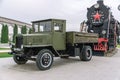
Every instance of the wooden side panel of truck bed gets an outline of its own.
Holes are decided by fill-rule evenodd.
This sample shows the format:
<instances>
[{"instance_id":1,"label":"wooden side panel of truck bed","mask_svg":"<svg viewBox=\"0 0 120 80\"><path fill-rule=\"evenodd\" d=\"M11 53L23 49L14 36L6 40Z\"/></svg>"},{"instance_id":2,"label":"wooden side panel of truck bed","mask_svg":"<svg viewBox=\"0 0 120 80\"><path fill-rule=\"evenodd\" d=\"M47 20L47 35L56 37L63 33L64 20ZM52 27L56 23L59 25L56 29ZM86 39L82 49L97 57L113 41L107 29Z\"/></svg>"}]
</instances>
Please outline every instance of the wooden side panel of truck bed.
<instances>
[{"instance_id":1,"label":"wooden side panel of truck bed","mask_svg":"<svg viewBox=\"0 0 120 80\"><path fill-rule=\"evenodd\" d=\"M78 43L97 43L98 41L98 34L92 33L88 33L74 32L66 32L66 40L67 38L66 42L71 44Z\"/></svg>"}]
</instances>

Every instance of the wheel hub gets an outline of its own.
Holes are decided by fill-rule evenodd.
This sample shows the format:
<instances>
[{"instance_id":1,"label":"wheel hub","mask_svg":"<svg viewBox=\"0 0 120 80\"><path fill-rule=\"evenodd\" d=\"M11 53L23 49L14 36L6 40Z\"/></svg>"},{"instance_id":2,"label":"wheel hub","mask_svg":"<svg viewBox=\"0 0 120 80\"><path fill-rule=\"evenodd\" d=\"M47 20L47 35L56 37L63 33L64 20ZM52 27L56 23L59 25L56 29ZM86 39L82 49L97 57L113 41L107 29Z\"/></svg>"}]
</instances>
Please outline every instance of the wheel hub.
<instances>
[{"instance_id":1,"label":"wheel hub","mask_svg":"<svg viewBox=\"0 0 120 80\"><path fill-rule=\"evenodd\" d=\"M51 63L51 59L52 59L51 55L48 53L44 53L42 56L40 62L41 60L41 65L44 67L48 67Z\"/></svg>"}]
</instances>

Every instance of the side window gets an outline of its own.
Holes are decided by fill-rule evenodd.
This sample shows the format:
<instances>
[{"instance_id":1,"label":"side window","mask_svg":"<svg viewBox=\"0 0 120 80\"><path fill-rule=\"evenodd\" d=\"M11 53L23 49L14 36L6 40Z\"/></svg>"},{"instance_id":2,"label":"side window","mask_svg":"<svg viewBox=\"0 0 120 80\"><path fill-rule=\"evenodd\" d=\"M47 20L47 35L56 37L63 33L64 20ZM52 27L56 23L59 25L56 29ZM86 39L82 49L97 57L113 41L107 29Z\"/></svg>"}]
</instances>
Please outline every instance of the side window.
<instances>
[{"instance_id":1,"label":"side window","mask_svg":"<svg viewBox=\"0 0 120 80\"><path fill-rule=\"evenodd\" d=\"M35 32L38 32L38 24L34 24L34 28Z\"/></svg>"},{"instance_id":2,"label":"side window","mask_svg":"<svg viewBox=\"0 0 120 80\"><path fill-rule=\"evenodd\" d=\"M63 30L62 31L63 27L62 24L58 23L54 23L54 31L57 32L62 32Z\"/></svg>"},{"instance_id":3,"label":"side window","mask_svg":"<svg viewBox=\"0 0 120 80\"><path fill-rule=\"evenodd\" d=\"M44 30L44 26L42 25L39 26L40 32L43 32Z\"/></svg>"}]
</instances>

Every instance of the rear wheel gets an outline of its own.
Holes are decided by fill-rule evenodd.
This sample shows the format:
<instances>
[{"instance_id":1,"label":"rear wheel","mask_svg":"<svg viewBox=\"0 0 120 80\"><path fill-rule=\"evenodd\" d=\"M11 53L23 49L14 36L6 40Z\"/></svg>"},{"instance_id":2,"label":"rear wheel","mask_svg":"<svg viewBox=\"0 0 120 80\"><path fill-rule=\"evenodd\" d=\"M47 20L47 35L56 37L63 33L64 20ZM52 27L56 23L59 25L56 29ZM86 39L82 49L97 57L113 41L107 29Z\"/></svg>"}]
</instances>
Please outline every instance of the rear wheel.
<instances>
[{"instance_id":1,"label":"rear wheel","mask_svg":"<svg viewBox=\"0 0 120 80\"><path fill-rule=\"evenodd\" d=\"M51 51L47 49L44 49L42 50L38 53L36 61L37 67L41 70L45 70L50 69L51 66L53 62L53 55Z\"/></svg>"},{"instance_id":2,"label":"rear wheel","mask_svg":"<svg viewBox=\"0 0 120 80\"><path fill-rule=\"evenodd\" d=\"M92 57L92 50L90 46L84 46L80 54L80 59L83 61L90 61Z\"/></svg>"},{"instance_id":3,"label":"rear wheel","mask_svg":"<svg viewBox=\"0 0 120 80\"><path fill-rule=\"evenodd\" d=\"M18 64L25 64L28 60L23 57L17 55L13 55L13 57L14 61Z\"/></svg>"}]
</instances>

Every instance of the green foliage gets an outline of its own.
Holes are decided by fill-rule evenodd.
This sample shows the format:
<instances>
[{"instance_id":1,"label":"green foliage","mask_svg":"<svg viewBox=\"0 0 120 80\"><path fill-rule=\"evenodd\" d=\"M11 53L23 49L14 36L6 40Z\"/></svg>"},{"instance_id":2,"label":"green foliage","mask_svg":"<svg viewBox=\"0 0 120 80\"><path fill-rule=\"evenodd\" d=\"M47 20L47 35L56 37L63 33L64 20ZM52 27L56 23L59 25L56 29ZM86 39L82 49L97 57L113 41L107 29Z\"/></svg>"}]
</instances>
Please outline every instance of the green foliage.
<instances>
[{"instance_id":1,"label":"green foliage","mask_svg":"<svg viewBox=\"0 0 120 80\"><path fill-rule=\"evenodd\" d=\"M21 29L21 33L23 34L27 34L27 30L26 26L23 26Z\"/></svg>"},{"instance_id":2,"label":"green foliage","mask_svg":"<svg viewBox=\"0 0 120 80\"><path fill-rule=\"evenodd\" d=\"M3 25L2 27L1 34L1 43L8 43L8 26L7 25Z\"/></svg>"},{"instance_id":3,"label":"green foliage","mask_svg":"<svg viewBox=\"0 0 120 80\"><path fill-rule=\"evenodd\" d=\"M15 44L15 38L18 33L18 28L16 24L15 24L13 32L13 41Z\"/></svg>"},{"instance_id":4,"label":"green foliage","mask_svg":"<svg viewBox=\"0 0 120 80\"><path fill-rule=\"evenodd\" d=\"M4 25L2 25L1 34L1 43L5 42L4 41L4 29L5 29Z\"/></svg>"},{"instance_id":5,"label":"green foliage","mask_svg":"<svg viewBox=\"0 0 120 80\"><path fill-rule=\"evenodd\" d=\"M31 34L32 33L32 29L30 28L29 30L29 34Z\"/></svg>"}]
</instances>

